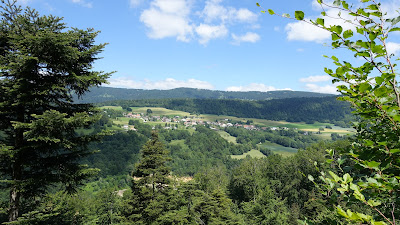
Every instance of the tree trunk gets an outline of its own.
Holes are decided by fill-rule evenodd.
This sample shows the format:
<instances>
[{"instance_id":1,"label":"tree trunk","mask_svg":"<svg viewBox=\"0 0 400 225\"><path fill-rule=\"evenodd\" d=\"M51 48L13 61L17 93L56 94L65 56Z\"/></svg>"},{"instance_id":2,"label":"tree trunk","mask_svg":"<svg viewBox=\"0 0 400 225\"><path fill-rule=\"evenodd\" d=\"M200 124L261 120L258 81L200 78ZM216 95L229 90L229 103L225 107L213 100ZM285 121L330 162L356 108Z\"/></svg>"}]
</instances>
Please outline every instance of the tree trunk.
<instances>
[{"instance_id":1,"label":"tree trunk","mask_svg":"<svg viewBox=\"0 0 400 225\"><path fill-rule=\"evenodd\" d=\"M20 194L20 193L17 189L16 185L14 185L11 190L10 193L10 203L9 218L9 222L16 221L18 217L19 213Z\"/></svg>"}]
</instances>

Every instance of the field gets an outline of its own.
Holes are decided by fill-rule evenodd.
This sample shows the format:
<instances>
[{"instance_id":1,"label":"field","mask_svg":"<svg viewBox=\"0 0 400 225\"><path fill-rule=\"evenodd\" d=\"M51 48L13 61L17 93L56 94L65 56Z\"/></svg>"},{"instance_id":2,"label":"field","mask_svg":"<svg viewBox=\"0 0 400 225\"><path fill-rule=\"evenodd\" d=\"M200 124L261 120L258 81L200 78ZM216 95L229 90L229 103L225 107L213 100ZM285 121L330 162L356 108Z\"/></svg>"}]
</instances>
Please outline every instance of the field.
<instances>
[{"instance_id":1,"label":"field","mask_svg":"<svg viewBox=\"0 0 400 225\"><path fill-rule=\"evenodd\" d=\"M152 115L156 115L163 116L161 115L170 116L178 116L183 117L188 116L186 117L193 116L192 114L186 112L180 111L157 107L131 107L132 111L133 112L138 113L142 113L146 114L148 108L152 110Z\"/></svg>"},{"instance_id":2,"label":"field","mask_svg":"<svg viewBox=\"0 0 400 225\"><path fill-rule=\"evenodd\" d=\"M270 149L273 153L278 154L279 154L285 157L293 155L296 153L297 153L297 149L283 146L275 143L273 143L266 141L265 143L258 145L262 148L266 148Z\"/></svg>"},{"instance_id":3,"label":"field","mask_svg":"<svg viewBox=\"0 0 400 225\"><path fill-rule=\"evenodd\" d=\"M236 144L237 144L236 139L237 138L230 135L230 134L224 131L220 130L216 132L222 136L220 137L222 137L229 142Z\"/></svg>"},{"instance_id":4,"label":"field","mask_svg":"<svg viewBox=\"0 0 400 225\"><path fill-rule=\"evenodd\" d=\"M258 150L254 150L254 149L250 151L241 155L231 155L231 158L236 159L243 159L247 157L248 154L250 157L257 158L261 158L266 157L265 155Z\"/></svg>"}]
</instances>

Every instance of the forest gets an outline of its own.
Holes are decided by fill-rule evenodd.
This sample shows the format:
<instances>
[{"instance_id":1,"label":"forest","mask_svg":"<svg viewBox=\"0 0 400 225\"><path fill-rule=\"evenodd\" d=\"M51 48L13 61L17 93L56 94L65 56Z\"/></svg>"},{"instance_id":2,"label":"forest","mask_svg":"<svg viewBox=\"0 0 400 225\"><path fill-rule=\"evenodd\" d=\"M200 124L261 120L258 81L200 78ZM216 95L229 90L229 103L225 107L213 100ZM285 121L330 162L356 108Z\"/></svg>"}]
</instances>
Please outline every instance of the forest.
<instances>
[{"instance_id":1,"label":"forest","mask_svg":"<svg viewBox=\"0 0 400 225\"><path fill-rule=\"evenodd\" d=\"M118 100L131 100L154 99L174 99L178 98L191 99L230 99L253 100L264 100L288 98L319 97L333 96L334 95L320 93L296 91L281 91L259 92L254 91L250 92L232 92L215 90L211 90L188 88L177 88L169 90L153 90L129 89L106 87L91 88L81 99L75 96L75 101L79 103L97 103Z\"/></svg>"},{"instance_id":2,"label":"forest","mask_svg":"<svg viewBox=\"0 0 400 225\"><path fill-rule=\"evenodd\" d=\"M33 9L20 7L15 0L0 2L0 223L5 224L236 224L348 224L394 225L400 223L400 141L400 95L393 55L388 53L386 39L391 32L399 32L400 17L386 18L379 3L372 0L364 0L357 6L350 5L345 1L317 2L322 8L321 18L306 20L303 11L295 11L292 19L308 23L330 32L333 49L343 48L353 53L355 58L365 63L354 65L335 56L329 57L337 68L324 71L334 79L341 96L334 97L271 99L267 100L211 99L170 99L116 100L111 103L126 111L105 110L88 103L76 103L74 99L105 83L112 73L93 71L94 64L106 45L96 42L98 32L92 29L68 28L61 17L43 16ZM136 106L158 106L190 112L287 121L346 123L352 121L353 135L345 136L333 135L327 139L321 139L312 133L290 128L274 129L270 128L250 130L243 127L229 127L219 130L206 124L189 127L151 125L139 119L129 119L127 130L116 129L114 117L119 117ZM325 24L326 12L325 7L339 9L354 18L355 30L343 30L342 26ZM261 144L268 142L298 149L296 153L286 157L276 153ZM239 160L233 157L254 150L261 151L262 157L247 156ZM275 16L282 16L271 9L265 10L262 4L257 3L263 12ZM345 20L339 13L338 20Z\"/></svg>"}]
</instances>

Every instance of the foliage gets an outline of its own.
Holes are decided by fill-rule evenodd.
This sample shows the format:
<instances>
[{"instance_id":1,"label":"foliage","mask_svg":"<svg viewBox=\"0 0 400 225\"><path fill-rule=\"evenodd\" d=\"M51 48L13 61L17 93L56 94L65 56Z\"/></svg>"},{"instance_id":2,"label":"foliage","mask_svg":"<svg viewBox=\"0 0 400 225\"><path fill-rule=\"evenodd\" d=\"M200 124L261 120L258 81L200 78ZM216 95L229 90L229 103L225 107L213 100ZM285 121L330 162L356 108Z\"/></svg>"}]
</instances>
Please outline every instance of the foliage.
<instances>
[{"instance_id":1,"label":"foliage","mask_svg":"<svg viewBox=\"0 0 400 225\"><path fill-rule=\"evenodd\" d=\"M236 92L212 90L189 88L179 88L168 90L153 90L131 89L106 87L101 87L97 88L93 88L81 99L76 98L77 102L92 103L97 103L118 100L126 100L157 99L174 99L178 98L191 99L231 99L254 100L280 99L285 98L298 98L321 97L331 96L330 94L296 91L280 91L258 92Z\"/></svg>"},{"instance_id":2,"label":"foliage","mask_svg":"<svg viewBox=\"0 0 400 225\"><path fill-rule=\"evenodd\" d=\"M400 92L397 80L398 75L394 61L394 55L388 52L388 39L391 34L400 30L396 25L400 20L400 16L389 18L382 8L381 4L374 0L362 0L360 5L354 6L348 2L336 0L331 4L318 0L322 10L321 17L314 20L304 20L304 12L296 11L295 19L304 21L331 32L333 49L344 48L353 53L354 57L365 61L362 65L356 66L349 62L340 60L335 56L329 57L336 66L335 70L326 68L325 72L334 78L333 83L340 82L337 88L344 95L340 99L350 102L355 109L355 114L360 117L360 121L354 124L357 134L352 146L335 155L333 150L329 150L331 158L329 162L334 163L340 170L336 172L332 171L322 172L320 177L324 182L320 190L334 201L337 213L350 223L365 224L397 224L400 219L400 192L400 163L399 159L400 149L399 139L400 133ZM332 25L325 24L325 17L335 17L339 23ZM327 9L335 9L340 11L338 15L329 15ZM349 23L352 28L347 30L342 29L341 22ZM350 170L342 168L346 159L350 161ZM269 14L275 14L274 10L269 10ZM315 181L311 175L310 179Z\"/></svg>"},{"instance_id":3,"label":"foliage","mask_svg":"<svg viewBox=\"0 0 400 225\"><path fill-rule=\"evenodd\" d=\"M49 185L59 182L64 183L67 190L72 191L84 179L96 172L79 163L79 159L91 153L86 147L89 142L98 139L98 135L77 135L76 129L90 126L100 118L90 104L73 104L72 92L81 97L91 87L104 83L110 74L92 71L92 65L105 45L94 43L98 33L91 29L83 30L74 28L68 29L60 17L48 16L41 16L35 10L28 8L24 10L16 4L16 0L1 2L0 41L0 130L4 137L0 141L0 161L3 186L10 190L10 209L9 220L14 221L18 218L21 198L27 199L44 193Z\"/></svg>"}]
</instances>

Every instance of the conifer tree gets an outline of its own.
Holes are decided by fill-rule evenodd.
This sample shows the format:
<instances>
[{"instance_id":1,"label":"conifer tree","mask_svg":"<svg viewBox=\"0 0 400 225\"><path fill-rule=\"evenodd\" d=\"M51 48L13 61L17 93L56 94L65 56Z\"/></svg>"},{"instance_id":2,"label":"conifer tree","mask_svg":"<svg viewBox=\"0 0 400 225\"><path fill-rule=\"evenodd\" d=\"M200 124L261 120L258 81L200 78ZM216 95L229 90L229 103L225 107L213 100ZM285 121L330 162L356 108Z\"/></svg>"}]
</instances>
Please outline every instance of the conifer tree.
<instances>
[{"instance_id":1,"label":"conifer tree","mask_svg":"<svg viewBox=\"0 0 400 225\"><path fill-rule=\"evenodd\" d=\"M82 30L75 28L69 28L62 22L62 18L51 16L40 16L38 12L29 8L23 9L16 4L16 0L2 0L0 7L0 156L0 169L2 180L2 187L10 190L9 221L16 221L20 213L22 198L27 199L44 193L49 185L61 182L65 184L67 190L73 191L75 186L95 172L78 163L83 156L90 154L87 145L90 141L97 139L99 135L78 135L76 129L89 126L99 119L94 108L88 104L74 104L72 94L76 94L80 97L92 87L105 83L110 73L92 71L93 62L97 59L96 55L101 52L105 44L95 45L95 37L99 34L92 29Z\"/></svg>"},{"instance_id":2,"label":"conifer tree","mask_svg":"<svg viewBox=\"0 0 400 225\"><path fill-rule=\"evenodd\" d=\"M136 164L132 175L134 178L132 186L133 197L128 204L132 207L130 212L128 212L130 220L138 224L150 224L155 221L160 215L166 211L167 204L171 196L170 180L168 176L170 174L170 170L165 163L170 159L168 156L168 152L160 141L157 133L153 132L150 140L142 147L140 161Z\"/></svg>"}]
</instances>

